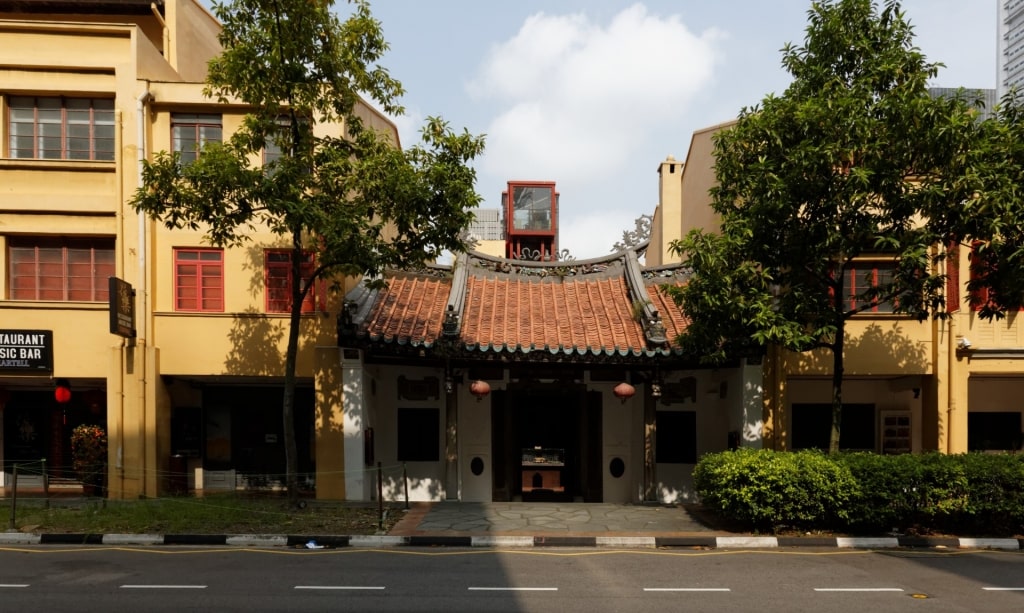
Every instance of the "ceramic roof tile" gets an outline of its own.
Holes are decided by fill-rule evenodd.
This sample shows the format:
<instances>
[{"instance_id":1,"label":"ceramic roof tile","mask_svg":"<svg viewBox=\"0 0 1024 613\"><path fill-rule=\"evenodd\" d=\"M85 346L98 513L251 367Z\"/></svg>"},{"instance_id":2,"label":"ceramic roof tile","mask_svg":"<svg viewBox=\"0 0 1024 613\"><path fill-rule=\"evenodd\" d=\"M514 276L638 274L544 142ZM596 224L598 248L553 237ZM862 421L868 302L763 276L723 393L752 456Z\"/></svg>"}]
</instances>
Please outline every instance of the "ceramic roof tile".
<instances>
[{"instance_id":1,"label":"ceramic roof tile","mask_svg":"<svg viewBox=\"0 0 1024 613\"><path fill-rule=\"evenodd\" d=\"M433 344L440 332L451 287L450 279L423 276L398 274L388 280L388 287L382 290L373 308L363 326L365 331L376 340L394 341L415 344Z\"/></svg>"},{"instance_id":2,"label":"ceramic roof tile","mask_svg":"<svg viewBox=\"0 0 1024 613\"><path fill-rule=\"evenodd\" d=\"M664 280L649 280L646 285L648 294L653 306L658 310L665 328L667 337L671 342L685 330L689 321L678 306L660 290L660 286L665 284Z\"/></svg>"},{"instance_id":3,"label":"ceramic roof tile","mask_svg":"<svg viewBox=\"0 0 1024 613\"><path fill-rule=\"evenodd\" d=\"M631 303L625 281L622 277L592 279L571 277L538 280L525 277L493 277L471 276L468 281L466 309L463 316L461 339L466 345L557 350L574 349L579 351L620 350L640 351L647 347L640 325L633 320Z\"/></svg>"},{"instance_id":4,"label":"ceramic roof tile","mask_svg":"<svg viewBox=\"0 0 1024 613\"><path fill-rule=\"evenodd\" d=\"M637 354L650 352L642 327L634 316L634 303L624 274L538 276L526 274L505 274L472 269L467 279L459 342L468 349L507 351L546 351L584 354L601 353ZM361 332L375 342L430 346L439 338L452 286L451 277L398 272L389 278L388 286L377 294L366 318L361 321ZM667 279L655 278L646 280L647 298L660 315L670 344L685 329L687 321L673 302L658 289Z\"/></svg>"}]
</instances>

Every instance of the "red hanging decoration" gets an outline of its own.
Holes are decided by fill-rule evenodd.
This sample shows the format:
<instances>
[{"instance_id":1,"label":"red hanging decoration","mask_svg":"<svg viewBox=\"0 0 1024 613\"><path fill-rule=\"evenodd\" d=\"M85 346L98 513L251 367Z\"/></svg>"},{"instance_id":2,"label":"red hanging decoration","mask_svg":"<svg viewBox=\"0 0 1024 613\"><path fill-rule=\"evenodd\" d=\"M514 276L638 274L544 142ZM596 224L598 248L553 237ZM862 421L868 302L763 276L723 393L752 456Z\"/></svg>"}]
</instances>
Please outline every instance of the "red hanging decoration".
<instances>
[{"instance_id":1,"label":"red hanging decoration","mask_svg":"<svg viewBox=\"0 0 1024 613\"><path fill-rule=\"evenodd\" d=\"M473 381L470 386L470 391L478 400L478 401L489 394L491 390L490 386L486 381L480 380Z\"/></svg>"},{"instance_id":2,"label":"red hanging decoration","mask_svg":"<svg viewBox=\"0 0 1024 613\"><path fill-rule=\"evenodd\" d=\"M627 382L621 382L613 388L613 394L624 402L635 394L635 387Z\"/></svg>"},{"instance_id":3,"label":"red hanging decoration","mask_svg":"<svg viewBox=\"0 0 1024 613\"><path fill-rule=\"evenodd\" d=\"M70 383L65 379L57 379L54 396L57 403L64 404L70 402L72 394L71 395Z\"/></svg>"}]
</instances>

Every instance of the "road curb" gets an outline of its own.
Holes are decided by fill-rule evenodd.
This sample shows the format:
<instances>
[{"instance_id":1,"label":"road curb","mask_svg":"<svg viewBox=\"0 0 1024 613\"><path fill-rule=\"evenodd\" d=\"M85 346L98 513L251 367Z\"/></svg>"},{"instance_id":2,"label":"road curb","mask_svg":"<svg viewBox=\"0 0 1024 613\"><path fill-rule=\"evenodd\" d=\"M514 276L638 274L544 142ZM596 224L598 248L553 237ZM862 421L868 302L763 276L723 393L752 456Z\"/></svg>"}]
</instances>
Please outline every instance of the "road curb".
<instances>
[{"instance_id":1,"label":"road curb","mask_svg":"<svg viewBox=\"0 0 1024 613\"><path fill-rule=\"evenodd\" d=\"M166 545L187 546L288 547L313 549L334 548L463 547L470 548L584 548L595 547L633 549L672 548L707 549L754 549L803 547L865 549L968 549L1018 551L1024 550L1024 539L1002 538L914 537L905 536L893 537L778 537L739 535L717 536L603 536L546 535L528 536L498 535L426 535L404 536L374 535L287 535L93 534L32 534L13 532L0 532L0 545L121 545L153 546Z\"/></svg>"}]
</instances>

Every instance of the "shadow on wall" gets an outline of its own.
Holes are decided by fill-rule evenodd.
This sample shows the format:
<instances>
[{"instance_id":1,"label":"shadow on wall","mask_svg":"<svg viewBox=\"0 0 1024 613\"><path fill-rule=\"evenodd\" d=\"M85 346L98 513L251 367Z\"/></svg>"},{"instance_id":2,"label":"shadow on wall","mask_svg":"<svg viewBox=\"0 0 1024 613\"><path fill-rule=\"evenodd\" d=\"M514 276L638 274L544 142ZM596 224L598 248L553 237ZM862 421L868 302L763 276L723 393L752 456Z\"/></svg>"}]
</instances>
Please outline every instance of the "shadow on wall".
<instances>
[{"instance_id":1,"label":"shadow on wall","mask_svg":"<svg viewBox=\"0 0 1024 613\"><path fill-rule=\"evenodd\" d=\"M930 343L919 342L906 332L908 326L928 325L918 323L912 320L893 321L887 329L883 329L882 325L875 323L868 325L859 336L848 335L857 328L847 325L847 337L844 344L845 350L846 369L851 371L851 357L860 357L859 361L869 361L870 365L879 372L904 373L924 373L930 363L929 355ZM832 372L833 356L829 351L808 351L790 357L801 372Z\"/></svg>"},{"instance_id":2,"label":"shadow on wall","mask_svg":"<svg viewBox=\"0 0 1024 613\"><path fill-rule=\"evenodd\" d=\"M657 494L657 501L666 504L687 503L698 502L698 497L694 485L693 472L696 464L688 463L665 463L659 462L656 466L655 472L656 478L655 490Z\"/></svg>"},{"instance_id":3,"label":"shadow on wall","mask_svg":"<svg viewBox=\"0 0 1024 613\"><path fill-rule=\"evenodd\" d=\"M403 478L403 468L402 464L388 466L382 466L382 473L383 477L382 488L383 500L391 502L403 502L406 497L406 482L407 484L408 497L410 501L441 501L446 497L441 477L427 478L410 476L406 479ZM377 476L375 471L373 476L374 490L374 497L376 497L376 482ZM406 467L406 472L415 471L416 467ZM443 468L436 469L439 473Z\"/></svg>"},{"instance_id":4,"label":"shadow on wall","mask_svg":"<svg viewBox=\"0 0 1024 613\"><path fill-rule=\"evenodd\" d=\"M234 315L231 328L228 333L230 349L224 361L225 374L244 376L272 376L283 377L285 373L285 355L289 322L287 317L270 317L251 307L242 313ZM303 356L313 349L324 334L328 323L333 323L331 318L319 313L313 316L303 316L300 323L299 354Z\"/></svg>"}]
</instances>

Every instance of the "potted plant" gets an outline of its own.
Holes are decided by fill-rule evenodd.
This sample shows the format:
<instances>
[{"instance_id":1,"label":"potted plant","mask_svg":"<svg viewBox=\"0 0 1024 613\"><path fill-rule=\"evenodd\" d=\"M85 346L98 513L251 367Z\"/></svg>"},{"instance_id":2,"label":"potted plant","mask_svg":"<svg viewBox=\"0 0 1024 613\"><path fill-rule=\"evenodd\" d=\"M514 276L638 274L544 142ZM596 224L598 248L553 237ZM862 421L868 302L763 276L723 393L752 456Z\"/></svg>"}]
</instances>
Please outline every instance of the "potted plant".
<instances>
[{"instance_id":1,"label":"potted plant","mask_svg":"<svg viewBox=\"0 0 1024 613\"><path fill-rule=\"evenodd\" d=\"M73 430L71 441L71 446L73 467L83 485L83 492L87 495L92 495L101 490L104 476L107 458L107 438L105 430L99 425L80 425Z\"/></svg>"}]
</instances>

